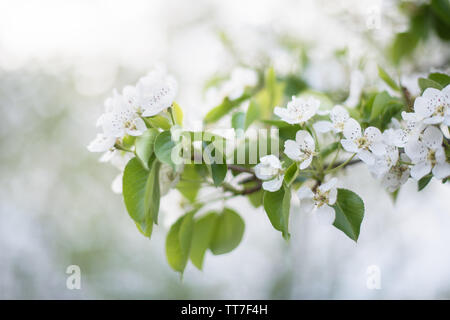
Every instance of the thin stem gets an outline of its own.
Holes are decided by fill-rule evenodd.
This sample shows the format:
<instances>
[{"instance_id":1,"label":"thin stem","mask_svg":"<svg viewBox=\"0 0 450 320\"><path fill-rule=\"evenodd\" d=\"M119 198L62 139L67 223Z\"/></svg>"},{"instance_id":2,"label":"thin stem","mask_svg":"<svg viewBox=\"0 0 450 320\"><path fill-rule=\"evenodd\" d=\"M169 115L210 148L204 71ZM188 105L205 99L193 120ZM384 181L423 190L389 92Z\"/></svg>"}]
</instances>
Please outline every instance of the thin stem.
<instances>
[{"instance_id":1,"label":"thin stem","mask_svg":"<svg viewBox=\"0 0 450 320\"><path fill-rule=\"evenodd\" d=\"M334 157L333 158L329 165L327 166L326 171L331 169L337 159L341 148L340 149L340 145L339 145Z\"/></svg>"},{"instance_id":2,"label":"thin stem","mask_svg":"<svg viewBox=\"0 0 450 320\"><path fill-rule=\"evenodd\" d=\"M415 165L413 163L405 161L399 160L400 165L401 164L408 165Z\"/></svg>"},{"instance_id":3,"label":"thin stem","mask_svg":"<svg viewBox=\"0 0 450 320\"><path fill-rule=\"evenodd\" d=\"M355 156L356 154L355 152L351 157L341 164L336 167L333 168L325 171L327 172L325 173L329 173L339 169L346 166Z\"/></svg>"}]
</instances>

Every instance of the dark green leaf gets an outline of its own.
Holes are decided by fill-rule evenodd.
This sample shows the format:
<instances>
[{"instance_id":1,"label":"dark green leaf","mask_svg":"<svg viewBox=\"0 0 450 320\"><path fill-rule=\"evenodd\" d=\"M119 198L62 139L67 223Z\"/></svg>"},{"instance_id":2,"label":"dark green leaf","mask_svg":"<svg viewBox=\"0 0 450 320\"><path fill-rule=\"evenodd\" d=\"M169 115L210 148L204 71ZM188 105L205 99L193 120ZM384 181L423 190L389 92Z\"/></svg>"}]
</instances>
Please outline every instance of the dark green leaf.
<instances>
[{"instance_id":1,"label":"dark green leaf","mask_svg":"<svg viewBox=\"0 0 450 320\"><path fill-rule=\"evenodd\" d=\"M336 217L333 225L338 229L342 231L349 237L356 242L359 236L360 230L360 226L362 222L364 215L364 204L361 198L355 193L349 190L345 189L338 189L337 199L336 202L332 207L335 209Z\"/></svg>"},{"instance_id":2,"label":"dark green leaf","mask_svg":"<svg viewBox=\"0 0 450 320\"><path fill-rule=\"evenodd\" d=\"M386 106L391 100L391 96L385 91L382 92L377 94L374 101L373 102L372 108L371 115L370 119L373 120L377 119L377 117L378 117L383 113Z\"/></svg>"},{"instance_id":3,"label":"dark green leaf","mask_svg":"<svg viewBox=\"0 0 450 320\"><path fill-rule=\"evenodd\" d=\"M211 241L210 248L211 252L216 255L228 253L234 249L238 246L242 239L245 227L245 224L242 218L233 209L225 208L221 214L217 218L214 233Z\"/></svg>"},{"instance_id":4,"label":"dark green leaf","mask_svg":"<svg viewBox=\"0 0 450 320\"><path fill-rule=\"evenodd\" d=\"M439 83L433 80L425 78L419 78L418 81L419 87L421 88L422 92L426 90L428 88L435 88L439 90L442 90L443 88Z\"/></svg>"},{"instance_id":5,"label":"dark green leaf","mask_svg":"<svg viewBox=\"0 0 450 320\"><path fill-rule=\"evenodd\" d=\"M446 74L440 73L431 73L428 77L429 79L434 81L440 84L443 88L450 84L450 76Z\"/></svg>"},{"instance_id":6,"label":"dark green leaf","mask_svg":"<svg viewBox=\"0 0 450 320\"><path fill-rule=\"evenodd\" d=\"M286 184L286 185L290 186L291 184L296 178L299 172L298 166L296 162L293 162L288 168L285 173L284 180Z\"/></svg>"},{"instance_id":7,"label":"dark green leaf","mask_svg":"<svg viewBox=\"0 0 450 320\"><path fill-rule=\"evenodd\" d=\"M288 231L291 194L290 188L282 187L281 189L275 192L264 191L263 200L264 208L268 216L271 223L275 229L282 232L284 238L288 240L289 236L289 229Z\"/></svg>"},{"instance_id":8,"label":"dark green leaf","mask_svg":"<svg viewBox=\"0 0 450 320\"><path fill-rule=\"evenodd\" d=\"M429 174L425 176L418 181L418 191L420 191L424 189L429 183L432 179L432 174Z\"/></svg>"}]
</instances>

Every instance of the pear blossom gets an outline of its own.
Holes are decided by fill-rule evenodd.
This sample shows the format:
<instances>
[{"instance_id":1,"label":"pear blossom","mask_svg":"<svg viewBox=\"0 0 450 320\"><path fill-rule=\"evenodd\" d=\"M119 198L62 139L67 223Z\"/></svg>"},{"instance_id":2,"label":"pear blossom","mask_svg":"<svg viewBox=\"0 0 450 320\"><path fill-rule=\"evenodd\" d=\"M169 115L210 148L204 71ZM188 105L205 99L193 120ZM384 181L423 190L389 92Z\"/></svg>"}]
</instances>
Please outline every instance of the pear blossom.
<instances>
[{"instance_id":1,"label":"pear blossom","mask_svg":"<svg viewBox=\"0 0 450 320\"><path fill-rule=\"evenodd\" d=\"M337 104L330 112L330 118L331 122L329 121L317 121L314 125L314 129L319 132L323 133L331 131L335 133L343 132L345 124L350 118L349 114L345 108Z\"/></svg>"},{"instance_id":2,"label":"pear blossom","mask_svg":"<svg viewBox=\"0 0 450 320\"><path fill-rule=\"evenodd\" d=\"M257 178L264 181L262 185L263 189L271 192L275 192L281 188L284 177L280 161L276 156L272 155L268 155L260 158L260 163L255 166L254 170Z\"/></svg>"},{"instance_id":3,"label":"pear blossom","mask_svg":"<svg viewBox=\"0 0 450 320\"><path fill-rule=\"evenodd\" d=\"M410 169L408 165L398 162L393 166L382 176L381 181L383 187L387 189L388 192L393 192L402 186L408 179L410 175ZM411 160L403 153L400 158L403 162L408 162Z\"/></svg>"},{"instance_id":4,"label":"pear blossom","mask_svg":"<svg viewBox=\"0 0 450 320\"><path fill-rule=\"evenodd\" d=\"M380 156L376 156L373 165L369 166L369 169L375 176L379 178L386 174L393 166L395 166L398 161L399 157L399 152L397 147L390 145L385 146L386 152Z\"/></svg>"},{"instance_id":5,"label":"pear blossom","mask_svg":"<svg viewBox=\"0 0 450 320\"><path fill-rule=\"evenodd\" d=\"M107 136L102 133L98 133L96 137L93 141L91 141L87 148L90 152L106 152L113 148L116 142L116 138L114 137Z\"/></svg>"},{"instance_id":6,"label":"pear blossom","mask_svg":"<svg viewBox=\"0 0 450 320\"><path fill-rule=\"evenodd\" d=\"M274 114L280 117L284 121L290 124L302 124L307 121L311 118L316 114L318 110L320 105L320 101L312 97L304 98L298 98L293 96L291 101L287 104L287 108L281 108L277 106L274 110Z\"/></svg>"},{"instance_id":7,"label":"pear blossom","mask_svg":"<svg viewBox=\"0 0 450 320\"><path fill-rule=\"evenodd\" d=\"M300 162L299 168L302 170L307 168L311 163L315 154L315 144L314 140L308 131L301 130L296 133L296 140L289 140L285 141L284 148L284 153L291 159L295 161Z\"/></svg>"},{"instance_id":8,"label":"pear blossom","mask_svg":"<svg viewBox=\"0 0 450 320\"><path fill-rule=\"evenodd\" d=\"M111 103L112 103L112 110L102 115L99 121L103 129L104 135L112 137L121 138L125 136L126 134L134 136L142 135L143 132L147 130L145 123L126 100L123 95L116 95Z\"/></svg>"},{"instance_id":9,"label":"pear blossom","mask_svg":"<svg viewBox=\"0 0 450 320\"><path fill-rule=\"evenodd\" d=\"M425 124L443 124L450 127L450 85L447 85L442 91L435 88L427 88L420 97L416 98L414 102L414 110L417 115L422 119Z\"/></svg>"},{"instance_id":10,"label":"pear blossom","mask_svg":"<svg viewBox=\"0 0 450 320\"><path fill-rule=\"evenodd\" d=\"M407 142L405 149L406 154L410 157L413 164L414 164L411 169L411 175L414 179L419 180L431 171L436 178L442 179L450 175L450 164L446 162L446 157L444 149L442 146L443 136L441 132L437 127L429 126L425 130L422 136L421 140Z\"/></svg>"},{"instance_id":11,"label":"pear blossom","mask_svg":"<svg viewBox=\"0 0 450 320\"><path fill-rule=\"evenodd\" d=\"M325 183L317 187L315 191L313 191L308 187L304 186L299 189L297 193L300 200L300 206L305 208L309 211L308 209L315 210L319 221L325 224L333 224L335 217L335 210L330 206L334 205L337 199L337 191L336 186L337 182L337 178L333 178L326 183Z\"/></svg>"},{"instance_id":12,"label":"pear blossom","mask_svg":"<svg viewBox=\"0 0 450 320\"><path fill-rule=\"evenodd\" d=\"M356 153L357 157L368 165L373 165L375 161L375 156L382 156L386 151L382 135L379 129L374 127L367 127L362 135L361 125L354 119L350 118L345 124L344 129L344 135L345 139L340 140L344 149L349 152Z\"/></svg>"}]
</instances>

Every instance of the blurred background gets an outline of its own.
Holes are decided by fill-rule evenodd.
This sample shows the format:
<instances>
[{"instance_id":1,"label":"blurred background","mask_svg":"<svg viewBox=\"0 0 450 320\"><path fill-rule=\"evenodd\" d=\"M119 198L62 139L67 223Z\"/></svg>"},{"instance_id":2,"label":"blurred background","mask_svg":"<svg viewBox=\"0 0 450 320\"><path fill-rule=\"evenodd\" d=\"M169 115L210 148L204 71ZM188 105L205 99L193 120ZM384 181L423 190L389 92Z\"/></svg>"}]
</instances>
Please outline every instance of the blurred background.
<instances>
[{"instance_id":1,"label":"blurred background","mask_svg":"<svg viewBox=\"0 0 450 320\"><path fill-rule=\"evenodd\" d=\"M351 79L357 77L367 85L378 86L376 64L385 65L386 59L381 49L391 42L394 35L407 29L408 19L399 9L399 1L352 0L334 1L291 0L213 1L68 0L14 1L0 0L0 160L0 298L7 299L177 299L333 299L450 298L450 226L449 187L433 180L423 192L417 193L415 183L410 181L401 189L396 205L364 166L353 166L341 178L341 186L353 189L365 200L366 211L357 245L336 228L321 226L294 203L291 213L291 241L287 243L271 226L262 208L255 209L244 199L234 198L229 205L238 210L246 221L246 231L241 245L231 253L219 257L207 254L203 272L188 264L183 281L166 263L164 243L168 227L182 212L177 204L182 196L174 189L161 201L163 222L154 232L151 240L143 237L127 214L121 196L113 193L110 186L118 171L113 167L99 163L97 154L88 153L86 146L96 135L95 121L103 109L103 102L113 89L134 83L157 63L162 63L176 76L180 88L177 100L184 110L186 125L195 127L211 106L204 84L216 77L229 74L235 66L262 68L272 64L278 75L299 74L313 88L349 95L350 88L359 84ZM399 69L403 81L413 93L418 93L416 78L434 69L449 69L449 46L432 36L414 54L414 58ZM81 290L66 289L66 269L70 264L81 267ZM367 285L372 265L380 268L381 290L372 290Z\"/></svg>"}]
</instances>

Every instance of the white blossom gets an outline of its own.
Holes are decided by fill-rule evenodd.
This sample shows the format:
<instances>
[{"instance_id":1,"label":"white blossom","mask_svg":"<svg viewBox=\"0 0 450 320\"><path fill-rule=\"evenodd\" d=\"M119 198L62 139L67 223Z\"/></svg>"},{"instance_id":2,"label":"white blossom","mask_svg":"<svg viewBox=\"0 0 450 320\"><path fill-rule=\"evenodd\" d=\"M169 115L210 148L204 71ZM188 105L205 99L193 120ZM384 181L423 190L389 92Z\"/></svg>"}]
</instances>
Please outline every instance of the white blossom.
<instances>
[{"instance_id":1,"label":"white blossom","mask_svg":"<svg viewBox=\"0 0 450 320\"><path fill-rule=\"evenodd\" d=\"M306 169L311 163L315 154L315 142L310 133L304 130L301 130L296 133L296 140L289 140L285 141L284 148L284 153L291 159L295 161L300 162L300 166L299 166L301 170Z\"/></svg>"},{"instance_id":2,"label":"white blossom","mask_svg":"<svg viewBox=\"0 0 450 320\"><path fill-rule=\"evenodd\" d=\"M390 145L385 146L386 152L380 156L376 156L373 165L369 166L369 170L378 178L379 178L386 174L391 168L397 164L399 157L399 152L397 147Z\"/></svg>"},{"instance_id":3,"label":"white blossom","mask_svg":"<svg viewBox=\"0 0 450 320\"><path fill-rule=\"evenodd\" d=\"M450 85L448 85L441 91L434 88L427 88L420 97L416 98L414 102L414 110L417 115L422 119L425 124L443 124L450 127Z\"/></svg>"},{"instance_id":4,"label":"white blossom","mask_svg":"<svg viewBox=\"0 0 450 320\"><path fill-rule=\"evenodd\" d=\"M282 173L282 169L280 161L276 156L272 155L268 155L260 158L260 163L255 166L254 170L257 178L264 181L262 185L263 189L272 192L279 190L281 188L283 179L284 179L284 174Z\"/></svg>"},{"instance_id":5,"label":"white blossom","mask_svg":"<svg viewBox=\"0 0 450 320\"><path fill-rule=\"evenodd\" d=\"M398 162L397 164L391 167L388 172L383 175L381 180L382 186L388 190L389 192L393 192L402 186L408 179L410 175L410 169L408 165ZM403 162L408 162L411 160L403 153L400 158Z\"/></svg>"},{"instance_id":6,"label":"white blossom","mask_svg":"<svg viewBox=\"0 0 450 320\"><path fill-rule=\"evenodd\" d=\"M291 101L287 104L287 108L275 107L274 111L275 115L279 116L282 120L290 124L302 124L307 121L315 115L320 105L320 101L312 97L304 98L298 98L293 96Z\"/></svg>"},{"instance_id":7,"label":"white blossom","mask_svg":"<svg viewBox=\"0 0 450 320\"><path fill-rule=\"evenodd\" d=\"M116 140L116 138L114 137L106 136L102 133L98 133L96 137L93 141L91 141L87 148L90 152L106 152L113 148L115 144Z\"/></svg>"},{"instance_id":8,"label":"white blossom","mask_svg":"<svg viewBox=\"0 0 450 320\"><path fill-rule=\"evenodd\" d=\"M336 186L337 182L337 178L332 178L331 180L317 187L314 193L309 187L303 186L296 192L301 202L300 206L305 208L307 211L311 210L315 210L319 221L325 224L330 224L334 222L335 217L335 213L334 209L330 206L334 205L337 199L337 191Z\"/></svg>"},{"instance_id":9,"label":"white blossom","mask_svg":"<svg viewBox=\"0 0 450 320\"><path fill-rule=\"evenodd\" d=\"M363 89L364 83L364 76L362 72L358 70L356 70L352 72L350 82L349 95L344 104L345 105L351 108L354 108L359 102L361 94Z\"/></svg>"},{"instance_id":10,"label":"white blossom","mask_svg":"<svg viewBox=\"0 0 450 320\"><path fill-rule=\"evenodd\" d=\"M335 133L343 132L345 124L350 118L348 111L343 107L337 104L330 112L330 118L331 122L329 121L317 121L314 125L314 129L319 132L323 133L328 132L332 130Z\"/></svg>"},{"instance_id":11,"label":"white blossom","mask_svg":"<svg viewBox=\"0 0 450 320\"><path fill-rule=\"evenodd\" d=\"M433 175L438 179L442 179L450 175L450 164L446 162L446 157L444 149L442 146L443 136L439 129L433 126L429 126L425 130L420 140L409 141L405 148L405 152L411 159L413 166L411 169L411 175L414 179L418 180L432 171Z\"/></svg>"},{"instance_id":12,"label":"white blossom","mask_svg":"<svg viewBox=\"0 0 450 320\"><path fill-rule=\"evenodd\" d=\"M367 127L362 135L361 125L351 117L345 124L344 129L344 137L347 139L342 139L341 143L344 149L349 152L356 153L359 159L366 163L368 165L373 165L375 161L375 156L382 156L386 151L382 135L379 129L374 127Z\"/></svg>"},{"instance_id":13,"label":"white blossom","mask_svg":"<svg viewBox=\"0 0 450 320\"><path fill-rule=\"evenodd\" d=\"M125 98L123 95L115 93L113 98L110 102L110 111L102 115L99 120L103 130L103 132L106 136L120 138L124 137L126 134L134 136L140 136L147 128L144 122Z\"/></svg>"}]
</instances>

